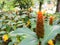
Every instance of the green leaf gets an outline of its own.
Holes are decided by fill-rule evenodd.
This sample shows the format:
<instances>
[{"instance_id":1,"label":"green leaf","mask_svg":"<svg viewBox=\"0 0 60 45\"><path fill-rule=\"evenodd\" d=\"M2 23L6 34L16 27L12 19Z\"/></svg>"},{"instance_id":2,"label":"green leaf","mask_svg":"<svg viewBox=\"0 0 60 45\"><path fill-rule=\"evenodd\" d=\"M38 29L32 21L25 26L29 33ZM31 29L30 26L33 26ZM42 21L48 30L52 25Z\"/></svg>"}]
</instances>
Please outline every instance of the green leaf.
<instances>
[{"instance_id":1,"label":"green leaf","mask_svg":"<svg viewBox=\"0 0 60 45\"><path fill-rule=\"evenodd\" d=\"M5 34L6 32L5 31L1 31L0 34Z\"/></svg>"},{"instance_id":2,"label":"green leaf","mask_svg":"<svg viewBox=\"0 0 60 45\"><path fill-rule=\"evenodd\" d=\"M0 29L2 27L2 23L0 21Z\"/></svg>"},{"instance_id":3,"label":"green leaf","mask_svg":"<svg viewBox=\"0 0 60 45\"><path fill-rule=\"evenodd\" d=\"M6 24L2 25L1 29L4 30L2 29L6 29L6 25L4 25Z\"/></svg>"},{"instance_id":4,"label":"green leaf","mask_svg":"<svg viewBox=\"0 0 60 45\"><path fill-rule=\"evenodd\" d=\"M4 41L0 40L0 45L4 45L1 43Z\"/></svg>"},{"instance_id":5,"label":"green leaf","mask_svg":"<svg viewBox=\"0 0 60 45\"><path fill-rule=\"evenodd\" d=\"M58 25L57 24L59 25L60 21L60 19L58 19L54 21L54 25Z\"/></svg>"},{"instance_id":6,"label":"green leaf","mask_svg":"<svg viewBox=\"0 0 60 45\"><path fill-rule=\"evenodd\" d=\"M49 41L50 39L54 39L55 36L60 33L60 26L59 25L55 25L52 27L48 29L50 30L44 30L46 31L45 34L44 38L42 42L42 45L43 45ZM48 25L47 29L49 27Z\"/></svg>"},{"instance_id":7,"label":"green leaf","mask_svg":"<svg viewBox=\"0 0 60 45\"><path fill-rule=\"evenodd\" d=\"M15 43L11 42L7 45L13 45Z\"/></svg>"},{"instance_id":8,"label":"green leaf","mask_svg":"<svg viewBox=\"0 0 60 45\"><path fill-rule=\"evenodd\" d=\"M19 45L38 45L38 41L37 38L31 37L29 38L23 39Z\"/></svg>"},{"instance_id":9,"label":"green leaf","mask_svg":"<svg viewBox=\"0 0 60 45\"><path fill-rule=\"evenodd\" d=\"M17 24L22 24L23 22L22 21L18 21Z\"/></svg>"},{"instance_id":10,"label":"green leaf","mask_svg":"<svg viewBox=\"0 0 60 45\"><path fill-rule=\"evenodd\" d=\"M14 28L12 29L16 30L16 25L15 25L11 27Z\"/></svg>"},{"instance_id":11,"label":"green leaf","mask_svg":"<svg viewBox=\"0 0 60 45\"><path fill-rule=\"evenodd\" d=\"M29 17L27 15L24 20L25 24L29 19Z\"/></svg>"},{"instance_id":12,"label":"green leaf","mask_svg":"<svg viewBox=\"0 0 60 45\"><path fill-rule=\"evenodd\" d=\"M32 19L30 19L31 24L31 28L36 28L36 23L34 18Z\"/></svg>"},{"instance_id":13,"label":"green leaf","mask_svg":"<svg viewBox=\"0 0 60 45\"><path fill-rule=\"evenodd\" d=\"M28 28L26 27L22 27L24 28L19 28L14 31L10 32L10 36L22 35L26 34L25 35L35 36L36 38L36 33L32 31Z\"/></svg>"},{"instance_id":14,"label":"green leaf","mask_svg":"<svg viewBox=\"0 0 60 45\"><path fill-rule=\"evenodd\" d=\"M29 14L34 18L38 17L37 16L36 12L33 12Z\"/></svg>"},{"instance_id":15,"label":"green leaf","mask_svg":"<svg viewBox=\"0 0 60 45\"><path fill-rule=\"evenodd\" d=\"M11 36L12 43L13 42L17 42L17 38L15 36Z\"/></svg>"},{"instance_id":16,"label":"green leaf","mask_svg":"<svg viewBox=\"0 0 60 45\"><path fill-rule=\"evenodd\" d=\"M6 31L9 32L10 32L11 27L7 25L6 26Z\"/></svg>"},{"instance_id":17,"label":"green leaf","mask_svg":"<svg viewBox=\"0 0 60 45\"><path fill-rule=\"evenodd\" d=\"M27 15L26 16L25 14L21 16L21 18L25 18Z\"/></svg>"},{"instance_id":18,"label":"green leaf","mask_svg":"<svg viewBox=\"0 0 60 45\"><path fill-rule=\"evenodd\" d=\"M60 45L60 39L59 41L57 40L56 39L56 44L54 45Z\"/></svg>"}]
</instances>

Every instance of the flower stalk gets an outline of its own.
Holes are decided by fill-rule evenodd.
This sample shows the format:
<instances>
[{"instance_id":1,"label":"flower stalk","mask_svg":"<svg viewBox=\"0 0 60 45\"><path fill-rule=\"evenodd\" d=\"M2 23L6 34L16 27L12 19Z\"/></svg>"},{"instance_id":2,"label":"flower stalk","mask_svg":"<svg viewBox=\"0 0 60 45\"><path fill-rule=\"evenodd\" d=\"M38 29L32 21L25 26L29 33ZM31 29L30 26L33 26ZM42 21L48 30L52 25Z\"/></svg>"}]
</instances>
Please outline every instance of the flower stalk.
<instances>
[{"instance_id":1,"label":"flower stalk","mask_svg":"<svg viewBox=\"0 0 60 45\"><path fill-rule=\"evenodd\" d=\"M54 17L50 16L49 23L49 25L53 25L53 18Z\"/></svg>"}]
</instances>

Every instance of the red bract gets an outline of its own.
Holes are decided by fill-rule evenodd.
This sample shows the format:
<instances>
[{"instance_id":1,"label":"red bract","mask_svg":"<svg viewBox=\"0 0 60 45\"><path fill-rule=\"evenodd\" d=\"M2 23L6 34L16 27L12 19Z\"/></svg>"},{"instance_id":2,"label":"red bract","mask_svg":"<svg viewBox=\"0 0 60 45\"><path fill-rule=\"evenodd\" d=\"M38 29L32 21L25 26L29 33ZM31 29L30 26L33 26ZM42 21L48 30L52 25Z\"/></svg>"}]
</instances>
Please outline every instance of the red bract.
<instances>
[{"instance_id":1,"label":"red bract","mask_svg":"<svg viewBox=\"0 0 60 45\"><path fill-rule=\"evenodd\" d=\"M49 24L52 25L53 23L53 18L54 17L50 16Z\"/></svg>"},{"instance_id":2,"label":"red bract","mask_svg":"<svg viewBox=\"0 0 60 45\"><path fill-rule=\"evenodd\" d=\"M37 18L37 22L36 31L38 38L40 38L44 36L44 27L43 20L43 16L42 12L39 11L38 14Z\"/></svg>"}]
</instances>

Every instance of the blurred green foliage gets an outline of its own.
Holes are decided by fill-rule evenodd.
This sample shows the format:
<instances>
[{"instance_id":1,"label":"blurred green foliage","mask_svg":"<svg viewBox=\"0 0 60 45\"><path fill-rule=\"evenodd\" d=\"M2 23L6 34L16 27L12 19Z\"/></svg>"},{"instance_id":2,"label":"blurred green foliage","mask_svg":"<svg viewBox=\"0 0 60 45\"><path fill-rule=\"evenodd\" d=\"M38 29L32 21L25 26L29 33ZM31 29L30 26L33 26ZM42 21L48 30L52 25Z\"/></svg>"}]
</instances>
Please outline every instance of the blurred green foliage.
<instances>
[{"instance_id":1,"label":"blurred green foliage","mask_svg":"<svg viewBox=\"0 0 60 45\"><path fill-rule=\"evenodd\" d=\"M22 9L27 9L31 7L33 5L33 1L31 0L1 0L0 3L0 9L11 10L15 9L13 8L15 7L19 7L20 9L24 8Z\"/></svg>"}]
</instances>

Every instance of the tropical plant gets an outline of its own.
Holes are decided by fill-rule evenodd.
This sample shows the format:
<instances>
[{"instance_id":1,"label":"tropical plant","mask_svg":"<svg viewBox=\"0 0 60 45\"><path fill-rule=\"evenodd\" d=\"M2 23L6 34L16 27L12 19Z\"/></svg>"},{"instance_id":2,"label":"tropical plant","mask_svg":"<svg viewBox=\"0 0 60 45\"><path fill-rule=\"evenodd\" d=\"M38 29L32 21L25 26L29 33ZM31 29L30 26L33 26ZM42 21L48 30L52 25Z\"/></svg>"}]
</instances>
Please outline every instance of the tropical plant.
<instances>
[{"instance_id":1,"label":"tropical plant","mask_svg":"<svg viewBox=\"0 0 60 45\"><path fill-rule=\"evenodd\" d=\"M57 34L60 34L60 25L57 25L57 24L51 25L48 22L46 23L46 20L44 24L44 31L41 30L41 33L39 33L39 34L42 34L42 35L39 35L38 34L36 35L36 32L34 32L28 28L26 27L23 27L23 28L18 28L18 29L16 29L15 31L13 31L8 34L11 36L11 38L15 36L16 37L18 34L19 36L23 36L24 37L20 43L18 43L18 45L40 45L41 44L41 45L47 45L48 43L47 43L49 40L55 40L55 37L57 36ZM42 39L41 36L45 36ZM54 20L50 18L50 20ZM40 30L40 28L39 27L37 27ZM41 15L41 13L38 14ZM38 18L38 21L39 21L39 18ZM42 33L44 32L44 35ZM42 17L41 19L43 19ZM42 20L40 20L41 22ZM50 22L53 23L50 21ZM36 22L39 23L39 22ZM14 40L14 39L11 39ZM53 45L53 42L52 45ZM38 37L38 36L40 36ZM39 17L39 16L38 17ZM41 16L40 16L41 17ZM41 24L40 24L41 25ZM42 27L41 27L42 28ZM38 32L37 33L38 33ZM41 43L40 43L41 42Z\"/></svg>"}]
</instances>

